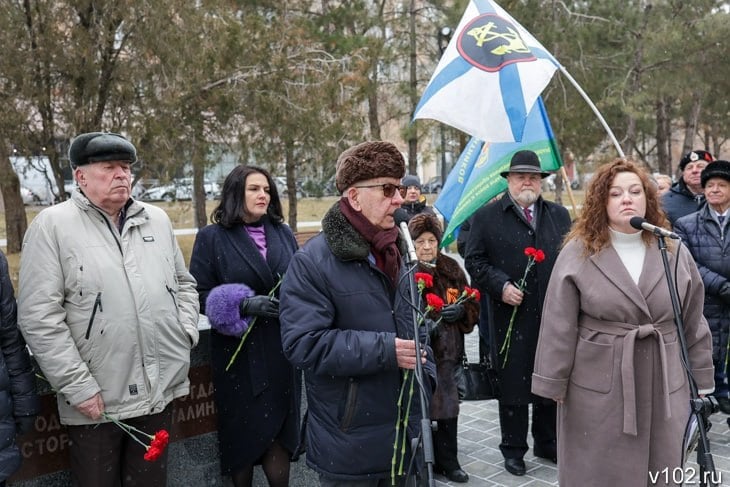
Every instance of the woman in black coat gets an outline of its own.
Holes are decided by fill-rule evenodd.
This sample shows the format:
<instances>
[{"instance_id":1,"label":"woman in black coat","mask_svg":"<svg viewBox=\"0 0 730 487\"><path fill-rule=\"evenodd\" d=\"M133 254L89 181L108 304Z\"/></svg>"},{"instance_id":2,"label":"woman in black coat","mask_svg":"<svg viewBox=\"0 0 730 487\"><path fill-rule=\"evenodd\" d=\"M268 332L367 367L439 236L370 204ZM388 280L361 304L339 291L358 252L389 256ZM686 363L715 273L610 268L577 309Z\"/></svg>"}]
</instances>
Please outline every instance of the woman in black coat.
<instances>
[{"instance_id":1,"label":"woman in black coat","mask_svg":"<svg viewBox=\"0 0 730 487\"><path fill-rule=\"evenodd\" d=\"M223 475L231 475L235 487L252 485L254 465L261 464L270 486L286 486L289 480L289 463L298 443L300 391L299 376L283 355L278 316L278 283L286 271L297 244L292 232L283 222L281 205L275 185L270 175L263 169L247 166L238 166L227 177L223 186L221 202L211 215L214 223L198 232L191 258L190 271L196 279L202 313L206 314L211 324L211 360L217 410L219 442ZM243 333L247 333L244 343L230 368L226 368L239 345Z\"/></svg>"},{"instance_id":2,"label":"woman in black coat","mask_svg":"<svg viewBox=\"0 0 730 487\"><path fill-rule=\"evenodd\" d=\"M22 457L15 440L16 435L28 431L32 428L35 415L40 412L40 402L35 390L35 378L29 355L22 336L17 326L17 307L9 274L7 260L4 254L0 251L0 426L0 486L5 486L5 482L20 466Z\"/></svg>"}]
</instances>

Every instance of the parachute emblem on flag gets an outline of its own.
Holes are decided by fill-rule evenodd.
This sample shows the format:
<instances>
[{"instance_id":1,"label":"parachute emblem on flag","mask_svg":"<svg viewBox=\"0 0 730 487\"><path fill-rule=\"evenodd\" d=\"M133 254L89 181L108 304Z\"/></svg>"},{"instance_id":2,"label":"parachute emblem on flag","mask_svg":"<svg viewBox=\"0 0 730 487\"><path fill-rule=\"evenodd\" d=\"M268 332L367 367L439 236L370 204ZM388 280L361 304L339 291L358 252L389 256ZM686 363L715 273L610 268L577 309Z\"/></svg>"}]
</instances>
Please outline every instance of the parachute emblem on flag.
<instances>
[{"instance_id":1,"label":"parachute emblem on flag","mask_svg":"<svg viewBox=\"0 0 730 487\"><path fill-rule=\"evenodd\" d=\"M505 66L513 63L534 61L537 59L523 40L511 22L493 13L481 14L469 22L461 32L457 44L457 49L460 55L468 62L475 67L488 72L497 72Z\"/></svg>"}]
</instances>

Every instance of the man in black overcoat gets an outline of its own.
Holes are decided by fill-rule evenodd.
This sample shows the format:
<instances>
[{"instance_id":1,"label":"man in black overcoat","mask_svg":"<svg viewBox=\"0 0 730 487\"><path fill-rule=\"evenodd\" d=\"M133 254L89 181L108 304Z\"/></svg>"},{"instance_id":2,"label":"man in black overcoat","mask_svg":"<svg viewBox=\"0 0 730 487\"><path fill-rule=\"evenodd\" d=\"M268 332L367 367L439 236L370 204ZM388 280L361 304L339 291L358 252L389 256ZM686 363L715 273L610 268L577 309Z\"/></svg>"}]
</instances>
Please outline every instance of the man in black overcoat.
<instances>
[{"instance_id":1,"label":"man in black overcoat","mask_svg":"<svg viewBox=\"0 0 730 487\"><path fill-rule=\"evenodd\" d=\"M466 244L465 264L474 286L490 297L491 327L490 335L497 351L496 365L502 393L499 403L501 437L500 449L505 459L505 469L515 475L525 475L526 469L523 457L527 451L528 405L532 403L532 430L535 456L557 461L555 424L557 407L554 402L533 395L530 390L534 359L539 331L543 301L552 269L564 235L568 232L571 224L569 213L564 207L544 200L541 196L541 179L550 174L541 170L538 156L532 151L523 150L515 153L511 160L509 170L500 174L508 181L508 189L499 200L493 201L476 212ZM545 256L544 261L534 264L527 276L525 288L521 291L517 285L523 277L529 260L524 250L529 247L542 250ZM517 307L509 345L502 351L514 307Z\"/></svg>"}]
</instances>

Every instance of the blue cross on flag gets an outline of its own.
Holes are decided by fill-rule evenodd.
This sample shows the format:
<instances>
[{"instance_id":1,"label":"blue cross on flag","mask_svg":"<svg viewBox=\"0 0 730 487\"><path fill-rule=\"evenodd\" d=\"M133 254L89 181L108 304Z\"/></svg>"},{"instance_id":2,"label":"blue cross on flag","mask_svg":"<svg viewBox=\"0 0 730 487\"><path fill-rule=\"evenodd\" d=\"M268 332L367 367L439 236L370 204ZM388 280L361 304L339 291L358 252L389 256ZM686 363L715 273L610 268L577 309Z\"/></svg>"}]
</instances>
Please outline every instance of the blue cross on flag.
<instances>
[{"instance_id":1,"label":"blue cross on flag","mask_svg":"<svg viewBox=\"0 0 730 487\"><path fill-rule=\"evenodd\" d=\"M518 142L522 140L525 123L535 101L549 82L559 65L556 59L525 29L492 0L471 0L415 111L414 119L431 118L445 123L484 141L495 142Z\"/></svg>"}]
</instances>

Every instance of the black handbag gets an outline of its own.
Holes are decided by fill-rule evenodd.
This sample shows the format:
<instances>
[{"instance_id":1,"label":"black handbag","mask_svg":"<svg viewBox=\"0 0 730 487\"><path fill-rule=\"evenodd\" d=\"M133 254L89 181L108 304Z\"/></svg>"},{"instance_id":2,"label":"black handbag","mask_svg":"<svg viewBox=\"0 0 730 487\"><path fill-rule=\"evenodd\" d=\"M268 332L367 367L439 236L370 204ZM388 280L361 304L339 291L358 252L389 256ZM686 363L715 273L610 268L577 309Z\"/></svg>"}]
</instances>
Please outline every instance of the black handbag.
<instances>
[{"instance_id":1,"label":"black handbag","mask_svg":"<svg viewBox=\"0 0 730 487\"><path fill-rule=\"evenodd\" d=\"M482 362L478 363L469 363L465 353L462 359L462 363L457 372L457 385L460 399L466 401L495 399L499 398L499 387L496 369L493 367L489 358L484 358Z\"/></svg>"}]
</instances>

